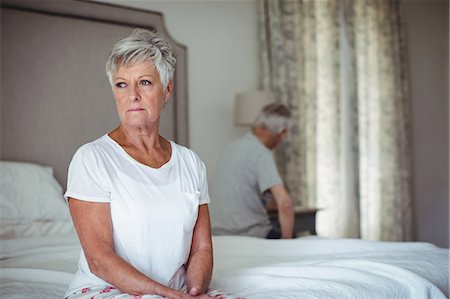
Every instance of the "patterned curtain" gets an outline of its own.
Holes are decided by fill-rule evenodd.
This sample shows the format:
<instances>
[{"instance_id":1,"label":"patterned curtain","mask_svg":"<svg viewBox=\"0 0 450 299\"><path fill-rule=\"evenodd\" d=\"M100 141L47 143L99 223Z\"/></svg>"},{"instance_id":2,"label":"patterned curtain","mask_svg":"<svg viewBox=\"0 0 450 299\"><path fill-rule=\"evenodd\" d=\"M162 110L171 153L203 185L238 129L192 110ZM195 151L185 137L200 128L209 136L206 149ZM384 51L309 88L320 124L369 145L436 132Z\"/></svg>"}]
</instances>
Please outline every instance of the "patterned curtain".
<instances>
[{"instance_id":1,"label":"patterned curtain","mask_svg":"<svg viewBox=\"0 0 450 299\"><path fill-rule=\"evenodd\" d=\"M291 108L294 118L294 124L286 141L277 150L276 156L288 189L299 205L322 208L317 217L317 230L320 235L331 237L360 237L377 240L406 240L411 238L410 154L409 123L409 108L405 75L404 50L399 3L393 0L368 1L352 0L339 1L335 0L263 0L258 2L261 49L261 88L272 90L284 104Z\"/></svg>"},{"instance_id":2,"label":"patterned curtain","mask_svg":"<svg viewBox=\"0 0 450 299\"><path fill-rule=\"evenodd\" d=\"M410 240L412 236L411 167L410 97L408 93L405 56L406 52L400 3L392 0L374 1L365 1L347 0L344 5L350 31L353 53L353 66L356 76L355 93L357 98L358 114L359 176L360 215L361 221L361 234L365 239L386 240Z\"/></svg>"}]
</instances>

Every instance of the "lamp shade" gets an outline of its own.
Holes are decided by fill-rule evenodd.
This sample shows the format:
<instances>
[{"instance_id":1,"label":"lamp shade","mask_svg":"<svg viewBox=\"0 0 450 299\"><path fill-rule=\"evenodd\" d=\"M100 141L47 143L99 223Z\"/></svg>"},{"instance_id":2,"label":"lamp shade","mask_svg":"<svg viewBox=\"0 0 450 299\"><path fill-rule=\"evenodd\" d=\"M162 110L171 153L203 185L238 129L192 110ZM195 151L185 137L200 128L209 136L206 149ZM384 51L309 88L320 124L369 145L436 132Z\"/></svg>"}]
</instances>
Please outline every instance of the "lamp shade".
<instances>
[{"instance_id":1,"label":"lamp shade","mask_svg":"<svg viewBox=\"0 0 450 299\"><path fill-rule=\"evenodd\" d=\"M251 126L259 113L263 107L275 101L275 97L273 93L268 91L253 91L249 92L244 92L236 94L235 101L234 121L235 125L242 126Z\"/></svg>"}]
</instances>

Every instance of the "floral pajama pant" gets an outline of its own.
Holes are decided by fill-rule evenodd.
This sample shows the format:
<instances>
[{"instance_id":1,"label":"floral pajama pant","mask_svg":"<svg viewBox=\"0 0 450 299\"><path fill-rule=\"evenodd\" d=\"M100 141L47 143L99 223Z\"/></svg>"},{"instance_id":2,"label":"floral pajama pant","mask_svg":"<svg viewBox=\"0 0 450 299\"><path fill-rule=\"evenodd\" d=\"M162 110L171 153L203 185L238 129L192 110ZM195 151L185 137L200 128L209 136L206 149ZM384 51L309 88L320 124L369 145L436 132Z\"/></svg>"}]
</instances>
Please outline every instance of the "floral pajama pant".
<instances>
[{"instance_id":1,"label":"floral pajama pant","mask_svg":"<svg viewBox=\"0 0 450 299\"><path fill-rule=\"evenodd\" d=\"M157 295L136 295L124 294L115 288L111 286L94 286L92 287L84 288L75 292L64 299L148 299L165 298ZM222 291L217 290L209 289L207 294L213 297L219 299L240 299L239 297L233 296Z\"/></svg>"}]
</instances>

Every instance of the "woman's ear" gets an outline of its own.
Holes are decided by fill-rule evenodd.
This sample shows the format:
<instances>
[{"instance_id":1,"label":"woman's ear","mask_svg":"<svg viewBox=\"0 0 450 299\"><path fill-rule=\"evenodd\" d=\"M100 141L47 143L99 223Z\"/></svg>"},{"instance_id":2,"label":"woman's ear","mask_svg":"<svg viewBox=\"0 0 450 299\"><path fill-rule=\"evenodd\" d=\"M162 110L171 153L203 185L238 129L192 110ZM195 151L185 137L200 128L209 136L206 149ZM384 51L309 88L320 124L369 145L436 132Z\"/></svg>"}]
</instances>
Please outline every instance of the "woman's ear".
<instances>
[{"instance_id":1,"label":"woman's ear","mask_svg":"<svg viewBox=\"0 0 450 299\"><path fill-rule=\"evenodd\" d=\"M165 97L164 102L167 103L169 99L173 92L173 80L169 80L168 84L165 91Z\"/></svg>"}]
</instances>

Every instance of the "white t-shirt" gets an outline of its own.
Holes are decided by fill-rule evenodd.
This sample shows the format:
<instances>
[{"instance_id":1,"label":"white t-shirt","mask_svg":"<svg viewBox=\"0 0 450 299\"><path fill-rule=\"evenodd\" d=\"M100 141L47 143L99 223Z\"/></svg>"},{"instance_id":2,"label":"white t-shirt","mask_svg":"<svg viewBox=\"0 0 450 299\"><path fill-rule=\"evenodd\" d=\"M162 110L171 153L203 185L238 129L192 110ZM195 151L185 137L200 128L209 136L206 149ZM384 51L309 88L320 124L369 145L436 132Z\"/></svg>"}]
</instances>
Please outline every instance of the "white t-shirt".
<instances>
[{"instance_id":1,"label":"white t-shirt","mask_svg":"<svg viewBox=\"0 0 450 299\"><path fill-rule=\"evenodd\" d=\"M70 197L86 201L110 203L115 252L134 267L152 279L171 288L181 289L185 281L185 265L188 260L193 232L197 217L199 205L210 203L205 165L194 152L171 141L172 153L170 160L158 169L149 167L135 160L117 143L106 134L98 139L79 148L75 154L69 166L67 192L63 195L66 199ZM84 253L81 251L78 270L69 287L66 296L79 289L96 285L111 285L90 272Z\"/></svg>"}]
</instances>

